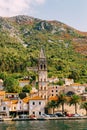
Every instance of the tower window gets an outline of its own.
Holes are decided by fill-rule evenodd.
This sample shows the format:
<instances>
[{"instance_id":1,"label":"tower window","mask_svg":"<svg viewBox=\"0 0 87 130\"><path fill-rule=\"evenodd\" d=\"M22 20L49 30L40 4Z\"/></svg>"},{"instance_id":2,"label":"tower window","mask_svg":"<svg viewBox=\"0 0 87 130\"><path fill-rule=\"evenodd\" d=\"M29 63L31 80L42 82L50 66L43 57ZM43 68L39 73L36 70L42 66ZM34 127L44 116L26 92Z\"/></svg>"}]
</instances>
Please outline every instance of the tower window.
<instances>
[{"instance_id":1,"label":"tower window","mask_svg":"<svg viewBox=\"0 0 87 130\"><path fill-rule=\"evenodd\" d=\"M42 87L41 85L41 89L42 91Z\"/></svg>"},{"instance_id":2,"label":"tower window","mask_svg":"<svg viewBox=\"0 0 87 130\"><path fill-rule=\"evenodd\" d=\"M44 90L46 90L46 87L44 87Z\"/></svg>"},{"instance_id":3,"label":"tower window","mask_svg":"<svg viewBox=\"0 0 87 130\"><path fill-rule=\"evenodd\" d=\"M44 99L46 99L46 95L45 94Z\"/></svg>"},{"instance_id":4,"label":"tower window","mask_svg":"<svg viewBox=\"0 0 87 130\"><path fill-rule=\"evenodd\" d=\"M42 70L43 67L41 63L40 67Z\"/></svg>"},{"instance_id":5,"label":"tower window","mask_svg":"<svg viewBox=\"0 0 87 130\"><path fill-rule=\"evenodd\" d=\"M45 64L44 66L44 70L46 68Z\"/></svg>"},{"instance_id":6,"label":"tower window","mask_svg":"<svg viewBox=\"0 0 87 130\"><path fill-rule=\"evenodd\" d=\"M46 81L46 79L43 80Z\"/></svg>"}]
</instances>

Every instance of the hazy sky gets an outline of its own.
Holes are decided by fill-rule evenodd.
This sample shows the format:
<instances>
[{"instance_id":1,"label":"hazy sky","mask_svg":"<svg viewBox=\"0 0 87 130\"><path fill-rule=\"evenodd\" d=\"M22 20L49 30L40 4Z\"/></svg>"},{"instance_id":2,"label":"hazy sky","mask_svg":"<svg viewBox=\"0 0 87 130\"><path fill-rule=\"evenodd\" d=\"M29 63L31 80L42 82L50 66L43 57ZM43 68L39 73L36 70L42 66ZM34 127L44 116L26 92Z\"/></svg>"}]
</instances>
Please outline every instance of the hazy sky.
<instances>
[{"instance_id":1,"label":"hazy sky","mask_svg":"<svg viewBox=\"0 0 87 130\"><path fill-rule=\"evenodd\" d=\"M10 16L23 15L27 15L32 16L36 18L40 18L46 20L56 20L60 21L77 29L82 31L86 31L87 33L87 0L0 0L0 16L6 16L6 17Z\"/></svg>"}]
</instances>

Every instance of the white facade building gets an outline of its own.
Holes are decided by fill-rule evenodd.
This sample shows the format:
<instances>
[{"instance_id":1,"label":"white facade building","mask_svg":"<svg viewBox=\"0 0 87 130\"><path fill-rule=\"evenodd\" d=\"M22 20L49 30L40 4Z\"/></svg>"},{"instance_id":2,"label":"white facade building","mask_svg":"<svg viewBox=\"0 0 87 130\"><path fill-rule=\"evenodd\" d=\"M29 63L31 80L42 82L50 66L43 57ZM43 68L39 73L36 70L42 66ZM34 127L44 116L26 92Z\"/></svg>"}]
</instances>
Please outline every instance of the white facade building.
<instances>
[{"instance_id":1,"label":"white facade building","mask_svg":"<svg viewBox=\"0 0 87 130\"><path fill-rule=\"evenodd\" d=\"M29 115L36 115L34 116L38 117L45 113L45 100L40 97L36 96L38 97L34 97L29 100Z\"/></svg>"}]
</instances>

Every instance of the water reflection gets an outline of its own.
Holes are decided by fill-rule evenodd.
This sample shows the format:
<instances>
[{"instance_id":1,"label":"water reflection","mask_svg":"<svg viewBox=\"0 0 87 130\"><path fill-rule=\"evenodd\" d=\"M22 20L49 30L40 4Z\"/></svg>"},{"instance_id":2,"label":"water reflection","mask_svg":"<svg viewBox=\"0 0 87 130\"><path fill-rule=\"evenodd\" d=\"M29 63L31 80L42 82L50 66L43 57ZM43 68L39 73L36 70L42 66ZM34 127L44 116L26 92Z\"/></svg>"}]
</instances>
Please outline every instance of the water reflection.
<instances>
[{"instance_id":1,"label":"water reflection","mask_svg":"<svg viewBox=\"0 0 87 130\"><path fill-rule=\"evenodd\" d=\"M0 130L87 130L87 120L75 120L77 121L71 120L49 120L45 121L17 121L13 122L15 121L1 122L0 125Z\"/></svg>"}]
</instances>

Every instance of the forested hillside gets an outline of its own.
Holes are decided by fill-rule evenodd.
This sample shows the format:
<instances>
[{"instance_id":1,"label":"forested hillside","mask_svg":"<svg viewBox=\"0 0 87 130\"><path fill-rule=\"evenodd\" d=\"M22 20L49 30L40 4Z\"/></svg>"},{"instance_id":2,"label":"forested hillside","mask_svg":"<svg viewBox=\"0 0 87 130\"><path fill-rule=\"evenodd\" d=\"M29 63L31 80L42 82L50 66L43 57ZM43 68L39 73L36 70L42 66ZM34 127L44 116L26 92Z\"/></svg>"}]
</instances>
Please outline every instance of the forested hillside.
<instances>
[{"instance_id":1,"label":"forested hillside","mask_svg":"<svg viewBox=\"0 0 87 130\"><path fill-rule=\"evenodd\" d=\"M26 68L29 67L37 67L39 53L42 46L44 49L47 57L48 67L48 76L50 77L55 76L61 78L65 77L72 78L77 82L83 83L86 82L87 84L87 34L76 30L58 21L48 21L30 17L28 16L15 16L17 17L4 18L0 17L0 75L2 75L2 73L12 74L17 73L23 76L24 75L29 75L29 73Z\"/></svg>"}]
</instances>

